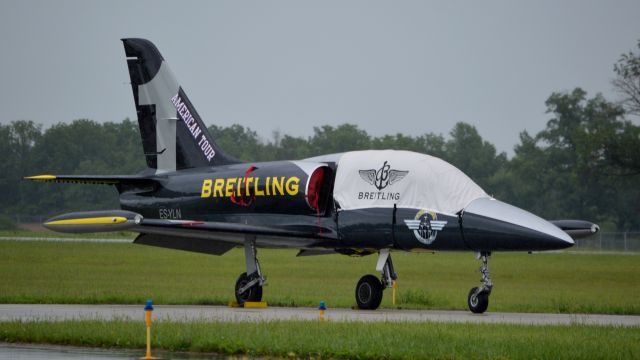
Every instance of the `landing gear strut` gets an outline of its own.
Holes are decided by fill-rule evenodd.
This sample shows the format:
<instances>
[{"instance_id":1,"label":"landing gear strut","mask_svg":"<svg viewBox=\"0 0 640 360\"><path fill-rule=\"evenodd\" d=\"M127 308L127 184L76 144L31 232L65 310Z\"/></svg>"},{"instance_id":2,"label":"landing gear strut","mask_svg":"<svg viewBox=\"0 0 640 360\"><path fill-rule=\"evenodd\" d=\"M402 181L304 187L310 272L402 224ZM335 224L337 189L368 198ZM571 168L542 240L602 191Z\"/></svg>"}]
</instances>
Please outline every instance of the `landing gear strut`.
<instances>
[{"instance_id":1,"label":"landing gear strut","mask_svg":"<svg viewBox=\"0 0 640 360\"><path fill-rule=\"evenodd\" d=\"M475 287L471 289L468 295L468 305L470 310L474 313L483 313L487 310L489 302L489 296L493 287L488 266L489 258L491 254L490 252L482 252L477 254L477 258L482 261L482 265L479 270L482 275L482 280L483 285L480 287Z\"/></svg>"},{"instance_id":2,"label":"landing gear strut","mask_svg":"<svg viewBox=\"0 0 640 360\"><path fill-rule=\"evenodd\" d=\"M361 278L358 283L355 290L355 295L358 308L368 310L374 310L378 308L381 302L383 295L383 290L393 286L393 281L398 278L394 270L393 265L389 251L389 249L381 249L379 255L376 270L382 274L381 279L379 279L373 275L366 275Z\"/></svg>"},{"instance_id":3,"label":"landing gear strut","mask_svg":"<svg viewBox=\"0 0 640 360\"><path fill-rule=\"evenodd\" d=\"M255 236L247 235L245 238L245 250L246 272L241 274L237 280L235 286L235 296L238 304L243 304L246 302L258 302L262 300L262 287L266 282L266 278L262 275L257 257L257 250L255 246Z\"/></svg>"}]
</instances>

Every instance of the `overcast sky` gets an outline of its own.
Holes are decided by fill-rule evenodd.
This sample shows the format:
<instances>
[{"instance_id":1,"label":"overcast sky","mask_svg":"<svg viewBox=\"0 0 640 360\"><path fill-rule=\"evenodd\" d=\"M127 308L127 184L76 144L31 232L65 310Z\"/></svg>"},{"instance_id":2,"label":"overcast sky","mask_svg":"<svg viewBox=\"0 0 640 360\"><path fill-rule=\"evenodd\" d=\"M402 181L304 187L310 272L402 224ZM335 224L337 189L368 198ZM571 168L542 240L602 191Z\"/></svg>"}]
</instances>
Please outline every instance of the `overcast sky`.
<instances>
[{"instance_id":1,"label":"overcast sky","mask_svg":"<svg viewBox=\"0 0 640 360\"><path fill-rule=\"evenodd\" d=\"M135 118L135 111L120 37L145 37L156 44L206 123L227 126L235 123L250 127L265 139L270 139L274 130L297 136L311 136L314 126L353 123L375 136L397 133L417 135L427 132L447 134L457 121L473 123L484 138L510 154L521 130L535 133L543 129L549 118L544 103L551 93L581 87L592 96L599 91L612 100L616 96L612 89L613 65L622 53L634 49L640 36L640 1L315 1L0 1L0 120L3 124L25 118L45 125L87 117L101 122Z\"/></svg>"}]
</instances>

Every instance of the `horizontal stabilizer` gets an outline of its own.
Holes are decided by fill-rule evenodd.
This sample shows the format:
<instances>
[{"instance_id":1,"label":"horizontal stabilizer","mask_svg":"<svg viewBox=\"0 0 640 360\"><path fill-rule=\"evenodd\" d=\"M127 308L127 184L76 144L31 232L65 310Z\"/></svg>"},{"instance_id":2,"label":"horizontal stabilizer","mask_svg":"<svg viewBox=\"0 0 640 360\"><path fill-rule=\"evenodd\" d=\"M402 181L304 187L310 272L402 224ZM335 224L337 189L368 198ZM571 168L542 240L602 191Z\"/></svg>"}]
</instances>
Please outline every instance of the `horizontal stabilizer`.
<instances>
[{"instance_id":1,"label":"horizontal stabilizer","mask_svg":"<svg viewBox=\"0 0 640 360\"><path fill-rule=\"evenodd\" d=\"M88 184L103 184L107 185L130 184L137 184L142 185L146 183L150 183L152 180L147 177L132 175L133 176L121 175L110 176L98 175L39 175L35 176L24 177L25 180L47 182L77 183Z\"/></svg>"},{"instance_id":2,"label":"horizontal stabilizer","mask_svg":"<svg viewBox=\"0 0 640 360\"><path fill-rule=\"evenodd\" d=\"M582 238L590 236L596 234L600 229L598 225L587 221L581 220L553 220L549 222L558 227L565 232L574 239Z\"/></svg>"},{"instance_id":3,"label":"horizontal stabilizer","mask_svg":"<svg viewBox=\"0 0 640 360\"><path fill-rule=\"evenodd\" d=\"M130 230L142 221L142 216L133 212L121 210L111 210L109 211L101 211L79 212L71 213L57 216L46 221L43 225L46 228L57 232L70 233L103 232Z\"/></svg>"}]
</instances>

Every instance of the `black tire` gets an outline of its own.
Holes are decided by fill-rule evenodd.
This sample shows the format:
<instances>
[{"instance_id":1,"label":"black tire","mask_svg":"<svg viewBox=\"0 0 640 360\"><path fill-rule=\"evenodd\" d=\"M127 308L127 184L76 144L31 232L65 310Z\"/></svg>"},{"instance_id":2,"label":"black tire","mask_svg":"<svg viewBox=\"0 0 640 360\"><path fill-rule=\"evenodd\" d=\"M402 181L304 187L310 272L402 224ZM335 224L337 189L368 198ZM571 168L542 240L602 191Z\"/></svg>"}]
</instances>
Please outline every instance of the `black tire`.
<instances>
[{"instance_id":1,"label":"black tire","mask_svg":"<svg viewBox=\"0 0 640 360\"><path fill-rule=\"evenodd\" d=\"M486 292L482 292L476 296L474 296L478 288L474 287L469 291L468 298L468 306L471 312L479 314L483 313L487 310L489 302L489 296Z\"/></svg>"},{"instance_id":2,"label":"black tire","mask_svg":"<svg viewBox=\"0 0 640 360\"><path fill-rule=\"evenodd\" d=\"M236 282L235 287L235 294L236 300L238 304L243 304L246 302L258 302L262 300L262 286L257 284L251 287L244 292L240 294L238 290L245 286L251 279L247 276L246 272L240 275Z\"/></svg>"},{"instance_id":3,"label":"black tire","mask_svg":"<svg viewBox=\"0 0 640 360\"><path fill-rule=\"evenodd\" d=\"M383 285L379 279L372 275L364 275L359 281L356 287L355 294L357 305L359 309L370 310L374 310L378 308L381 302L383 294Z\"/></svg>"}]
</instances>

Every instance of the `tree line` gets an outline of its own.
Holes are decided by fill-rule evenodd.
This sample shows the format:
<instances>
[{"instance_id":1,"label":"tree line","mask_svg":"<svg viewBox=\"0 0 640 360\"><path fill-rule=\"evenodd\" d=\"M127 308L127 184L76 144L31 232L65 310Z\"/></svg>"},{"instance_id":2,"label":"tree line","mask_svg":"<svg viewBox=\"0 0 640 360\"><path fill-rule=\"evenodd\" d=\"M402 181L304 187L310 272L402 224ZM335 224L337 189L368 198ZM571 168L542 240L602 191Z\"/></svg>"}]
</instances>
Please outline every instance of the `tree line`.
<instances>
[{"instance_id":1,"label":"tree line","mask_svg":"<svg viewBox=\"0 0 640 360\"><path fill-rule=\"evenodd\" d=\"M429 133L418 135L397 134L374 137L354 124L314 127L312 135L305 138L274 132L272 139L262 140L255 131L240 125L226 127L211 125L209 131L220 147L239 159L247 161L262 161L305 158L328 153L367 149L391 149L415 151L439 157L458 167L494 197L533 212L547 219L578 218L597 222L606 230L628 231L640 229L640 128L626 118L640 115L640 53L628 52L614 66L616 77L612 83L622 96L622 101L611 102L599 94L592 97L579 88L563 93L553 93L546 101L548 121L545 129L534 135L522 131L511 158L481 137L474 126L464 122L456 123L448 135ZM129 121L99 123L85 118L68 123L59 123L47 129L31 121L15 121L0 126L0 214L11 217L15 214L51 216L61 212L118 208L117 193L111 186L36 183L21 181L22 176L46 173L59 174L133 174L145 169L145 164L137 122Z\"/></svg>"}]
</instances>

